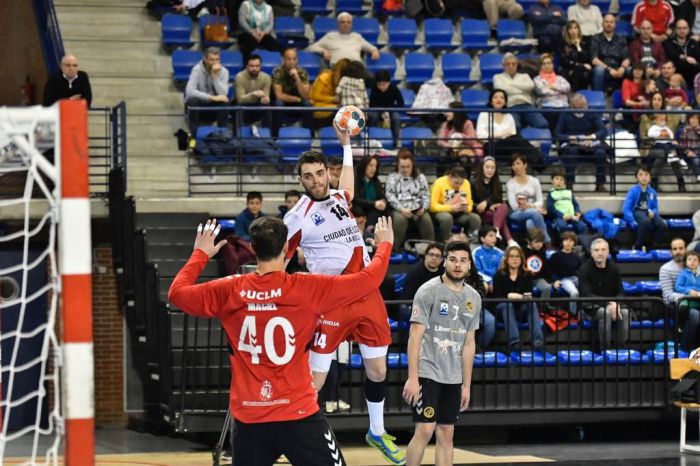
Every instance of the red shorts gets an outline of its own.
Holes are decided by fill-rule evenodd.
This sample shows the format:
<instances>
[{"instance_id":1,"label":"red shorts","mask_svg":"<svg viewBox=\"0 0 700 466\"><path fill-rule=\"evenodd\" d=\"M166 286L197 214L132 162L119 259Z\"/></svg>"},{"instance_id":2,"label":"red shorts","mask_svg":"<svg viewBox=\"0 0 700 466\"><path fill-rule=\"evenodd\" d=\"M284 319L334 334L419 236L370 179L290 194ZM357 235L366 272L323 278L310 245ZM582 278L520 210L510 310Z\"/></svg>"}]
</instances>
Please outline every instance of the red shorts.
<instances>
[{"instance_id":1,"label":"red shorts","mask_svg":"<svg viewBox=\"0 0 700 466\"><path fill-rule=\"evenodd\" d=\"M351 340L369 347L379 347L391 345L391 336L386 308L381 293L377 290L369 295L347 306L326 312L320 317L318 326L311 347L311 351L321 354L327 354L335 352L340 343L347 340Z\"/></svg>"}]
</instances>

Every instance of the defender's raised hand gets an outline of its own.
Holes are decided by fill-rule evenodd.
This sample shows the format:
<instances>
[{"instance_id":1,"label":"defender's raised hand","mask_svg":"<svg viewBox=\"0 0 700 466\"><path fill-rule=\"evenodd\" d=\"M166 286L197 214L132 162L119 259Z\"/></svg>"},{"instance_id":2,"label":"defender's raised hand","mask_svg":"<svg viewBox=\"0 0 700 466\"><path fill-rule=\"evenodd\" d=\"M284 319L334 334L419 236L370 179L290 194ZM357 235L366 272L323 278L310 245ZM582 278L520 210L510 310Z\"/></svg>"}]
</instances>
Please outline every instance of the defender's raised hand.
<instances>
[{"instance_id":1,"label":"defender's raised hand","mask_svg":"<svg viewBox=\"0 0 700 466\"><path fill-rule=\"evenodd\" d=\"M201 223L198 225L196 238L194 244L194 249L200 249L203 251L211 258L217 254L222 247L226 244L227 240L222 240L215 244L215 240L222 227L216 223L216 219L212 219L207 221L204 227Z\"/></svg>"}]
</instances>

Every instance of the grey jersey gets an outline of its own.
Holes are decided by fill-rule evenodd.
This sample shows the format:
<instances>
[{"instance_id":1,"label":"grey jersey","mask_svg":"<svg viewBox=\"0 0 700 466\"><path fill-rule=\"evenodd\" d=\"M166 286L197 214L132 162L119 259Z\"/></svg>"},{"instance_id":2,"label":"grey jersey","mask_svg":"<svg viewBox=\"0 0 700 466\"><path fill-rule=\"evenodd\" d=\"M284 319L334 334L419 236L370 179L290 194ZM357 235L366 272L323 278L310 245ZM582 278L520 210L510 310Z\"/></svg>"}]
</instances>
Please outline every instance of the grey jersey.
<instances>
[{"instance_id":1,"label":"grey jersey","mask_svg":"<svg viewBox=\"0 0 700 466\"><path fill-rule=\"evenodd\" d=\"M481 298L478 292L467 284L458 292L452 291L442 281L442 275L428 281L421 286L416 293L413 302L411 321L425 325L426 329L420 346L419 369L418 376L446 384L462 384L462 373L461 352L468 332L479 329L479 315L481 311Z\"/></svg>"}]
</instances>

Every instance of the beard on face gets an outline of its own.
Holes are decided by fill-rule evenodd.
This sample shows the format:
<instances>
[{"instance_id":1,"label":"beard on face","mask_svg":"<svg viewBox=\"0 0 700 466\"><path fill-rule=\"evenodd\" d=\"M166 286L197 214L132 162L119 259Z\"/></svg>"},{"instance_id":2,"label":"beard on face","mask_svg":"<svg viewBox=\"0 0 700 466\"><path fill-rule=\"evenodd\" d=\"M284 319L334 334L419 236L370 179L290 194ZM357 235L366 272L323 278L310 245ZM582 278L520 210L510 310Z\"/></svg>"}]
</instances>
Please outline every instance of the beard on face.
<instances>
[{"instance_id":1,"label":"beard on face","mask_svg":"<svg viewBox=\"0 0 700 466\"><path fill-rule=\"evenodd\" d=\"M464 280L466 277L468 272L463 270L464 271L459 272L459 274L456 274L446 269L445 268L445 272L447 276L450 280L455 281L455 282Z\"/></svg>"}]
</instances>

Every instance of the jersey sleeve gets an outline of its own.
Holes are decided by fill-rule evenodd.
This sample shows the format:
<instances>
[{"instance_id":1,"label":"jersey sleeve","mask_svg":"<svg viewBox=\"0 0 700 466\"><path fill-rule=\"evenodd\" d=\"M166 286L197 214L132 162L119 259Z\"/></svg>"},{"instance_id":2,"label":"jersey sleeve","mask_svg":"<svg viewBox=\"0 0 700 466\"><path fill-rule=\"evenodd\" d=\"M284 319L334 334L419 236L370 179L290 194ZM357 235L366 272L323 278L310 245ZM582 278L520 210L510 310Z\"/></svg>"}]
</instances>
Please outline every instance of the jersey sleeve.
<instances>
[{"instance_id":1,"label":"jersey sleeve","mask_svg":"<svg viewBox=\"0 0 700 466\"><path fill-rule=\"evenodd\" d=\"M295 208L286 213L284 218L284 222L288 229L287 239L289 243L287 253L285 258L289 260L293 257L301 241L302 229L302 219L298 214L298 210Z\"/></svg>"},{"instance_id":2,"label":"jersey sleeve","mask_svg":"<svg viewBox=\"0 0 700 466\"><path fill-rule=\"evenodd\" d=\"M192 253L189 260L178 273L170 287L168 294L168 301L188 314L199 317L218 317L223 310L229 298L231 290L234 285L235 278L231 276L200 284L196 284L197 279L206 265L209 259L206 253L198 249Z\"/></svg>"},{"instance_id":3,"label":"jersey sleeve","mask_svg":"<svg viewBox=\"0 0 700 466\"><path fill-rule=\"evenodd\" d=\"M428 326L431 311L432 301L432 294L429 290L433 288L428 288L424 286L421 286L416 293L413 302L412 311L410 321Z\"/></svg>"},{"instance_id":4,"label":"jersey sleeve","mask_svg":"<svg viewBox=\"0 0 700 466\"><path fill-rule=\"evenodd\" d=\"M480 314L482 311L482 304L481 297L478 292L475 291L472 295L470 303L471 302L473 303L474 315L466 331L475 331L479 329L480 319Z\"/></svg>"}]
</instances>

